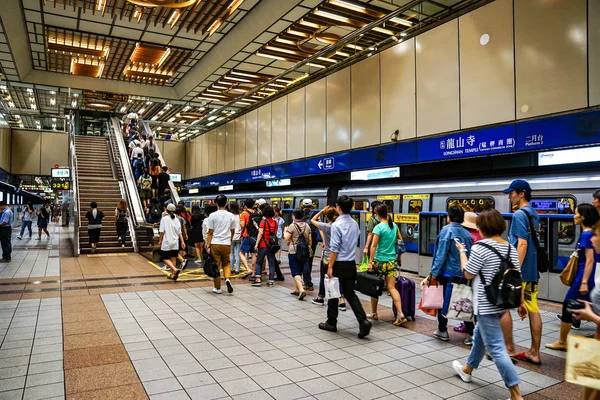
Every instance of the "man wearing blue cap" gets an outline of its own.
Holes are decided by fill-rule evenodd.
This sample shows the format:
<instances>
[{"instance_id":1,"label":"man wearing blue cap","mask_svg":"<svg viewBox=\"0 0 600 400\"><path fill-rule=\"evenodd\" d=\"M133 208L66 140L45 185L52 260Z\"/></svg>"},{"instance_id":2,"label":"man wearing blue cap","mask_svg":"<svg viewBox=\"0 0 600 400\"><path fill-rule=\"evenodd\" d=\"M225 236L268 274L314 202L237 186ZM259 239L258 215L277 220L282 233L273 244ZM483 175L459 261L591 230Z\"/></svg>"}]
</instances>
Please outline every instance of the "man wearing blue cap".
<instances>
[{"instance_id":1,"label":"man wearing blue cap","mask_svg":"<svg viewBox=\"0 0 600 400\"><path fill-rule=\"evenodd\" d=\"M541 365L540 351L542 332L542 321L538 304L538 285L539 277L537 261L537 251L533 236L538 234L540 227L540 219L538 213L529 205L532 197L532 191L528 182L521 179L513 181L508 188L504 189L503 193L508 194L512 206L519 209L514 212L509 233L509 241L517 250L524 287L525 304L529 315L532 342L529 350L518 354L514 354L514 344L512 334L513 326L511 314L506 312L501 321L508 354L521 361L537 365ZM530 219L536 232L531 232Z\"/></svg>"}]
</instances>

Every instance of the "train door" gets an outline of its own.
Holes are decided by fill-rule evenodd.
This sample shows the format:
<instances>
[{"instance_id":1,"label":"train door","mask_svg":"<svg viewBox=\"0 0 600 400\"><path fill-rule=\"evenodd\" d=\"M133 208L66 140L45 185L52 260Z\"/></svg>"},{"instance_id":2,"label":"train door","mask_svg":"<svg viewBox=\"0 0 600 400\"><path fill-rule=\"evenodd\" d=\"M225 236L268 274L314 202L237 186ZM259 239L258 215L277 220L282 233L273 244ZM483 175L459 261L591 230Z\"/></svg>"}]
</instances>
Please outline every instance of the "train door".
<instances>
[{"instance_id":1,"label":"train door","mask_svg":"<svg viewBox=\"0 0 600 400\"><path fill-rule=\"evenodd\" d=\"M419 246L420 226L419 215L422 211L429 211L431 206L431 194L410 194L408 195L403 195L402 200L400 214L394 214L394 221L398 224L403 239L406 246L407 251L402 257L402 269L408 271L415 273L420 273L419 270L420 263L418 250Z\"/></svg>"},{"instance_id":2,"label":"train door","mask_svg":"<svg viewBox=\"0 0 600 400\"><path fill-rule=\"evenodd\" d=\"M367 215L368 215L366 211L362 211L352 210L351 213L351 217L358 223L359 227L361 233L366 232L367 219ZM366 235L360 234L356 249L356 254L355 258L359 263L363 256L363 250L366 243Z\"/></svg>"},{"instance_id":3,"label":"train door","mask_svg":"<svg viewBox=\"0 0 600 400\"><path fill-rule=\"evenodd\" d=\"M293 200L295 199L292 197L284 197L282 198L273 198L271 199L273 202L278 201L280 205L281 211L281 217L285 220L284 230L285 226L289 226L292 222ZM287 242L284 240L282 244L282 251L287 251L288 247Z\"/></svg>"},{"instance_id":4,"label":"train door","mask_svg":"<svg viewBox=\"0 0 600 400\"><path fill-rule=\"evenodd\" d=\"M442 227L446 225L446 212L421 212L419 215L418 260L418 274L423 277L428 275L431 271L432 263L435 250L435 245L437 236Z\"/></svg>"}]
</instances>

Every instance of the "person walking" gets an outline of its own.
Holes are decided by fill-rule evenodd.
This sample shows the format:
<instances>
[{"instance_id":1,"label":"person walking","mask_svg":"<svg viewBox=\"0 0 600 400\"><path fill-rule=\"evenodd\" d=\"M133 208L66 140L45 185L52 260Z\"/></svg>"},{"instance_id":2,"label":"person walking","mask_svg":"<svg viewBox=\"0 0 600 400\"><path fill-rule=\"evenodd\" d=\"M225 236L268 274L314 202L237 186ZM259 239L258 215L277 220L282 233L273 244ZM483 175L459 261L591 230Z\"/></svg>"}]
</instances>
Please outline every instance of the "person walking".
<instances>
[{"instance_id":1,"label":"person walking","mask_svg":"<svg viewBox=\"0 0 600 400\"><path fill-rule=\"evenodd\" d=\"M199 206L195 205L192 208L191 229L189 233L190 241L194 245L195 249L196 257L195 263L202 264L203 258L204 239L202 229L202 225L204 218L201 210Z\"/></svg>"},{"instance_id":2,"label":"person walking","mask_svg":"<svg viewBox=\"0 0 600 400\"><path fill-rule=\"evenodd\" d=\"M215 200L218 210L212 213L205 221L207 229L206 244L208 253L211 254L218 266L223 272L228 293L233 293L233 287L230 280L231 274L230 257L231 247L231 243L235 230L235 219L233 215L226 210L227 198L225 195L218 195ZM221 277L220 274L214 278L214 284L213 293L217 294L221 294Z\"/></svg>"},{"instance_id":3,"label":"person walking","mask_svg":"<svg viewBox=\"0 0 600 400\"><path fill-rule=\"evenodd\" d=\"M244 209L240 216L240 227L242 231L242 239L240 251L240 256L241 262L247 271L253 276L255 273L256 262L255 239L250 233L255 229L258 230L254 225L253 219L255 214L254 207L255 201L249 198L244 201ZM246 255L246 254L250 253L251 257L251 267L249 267Z\"/></svg>"},{"instance_id":4,"label":"person walking","mask_svg":"<svg viewBox=\"0 0 600 400\"><path fill-rule=\"evenodd\" d=\"M464 366L457 360L453 362L452 367L462 380L467 383L472 382L473 370L478 368L485 355L487 347L506 386L510 392L511 400L523 400L519 387L519 377L505 346L500 321L504 314L511 314L508 310L497 307L489 302L481 276L487 282L491 282L501 265L501 260L492 248L503 256L508 255L514 266L518 267L518 257L516 248L501 237L506 228L506 222L500 213L496 210L488 210L482 212L477 218L477 224L484 239L472 248L470 256L467 256L467 247L462 243L458 242L454 244L460 255L460 263L464 276L468 279L473 279L473 299L474 311L477 321L473 336L473 346ZM521 303L517 310L522 320L527 316L527 309L524 303L524 296L522 291Z\"/></svg>"},{"instance_id":5,"label":"person walking","mask_svg":"<svg viewBox=\"0 0 600 400\"><path fill-rule=\"evenodd\" d=\"M263 208L262 215L264 217L259 226L259 231L255 248L257 251L257 268L258 268L254 282L251 282L252 286L261 286L261 280L263 264L265 257L267 258L269 266L269 280L266 286L273 287L274 283L276 263L275 253L270 250L269 247L270 239L274 237L276 238L277 230L277 223L274 218L275 214L273 208L267 205Z\"/></svg>"},{"instance_id":6,"label":"person walking","mask_svg":"<svg viewBox=\"0 0 600 400\"><path fill-rule=\"evenodd\" d=\"M460 256L454 244L456 240L462 243L469 253L473 243L473 239L470 233L461 225L464 221L464 210L458 206L453 206L448 209L447 224L441 230L436 239L435 249L430 275L421 282L421 285L429 285L431 277L435 277L437 283L443 286L444 298L446 300L446 292L448 289L448 284L454 282L459 282L464 279L460 264ZM443 314L441 309L437 311L438 329L434 332L434 336L443 341L449 341L449 335L447 330L448 320ZM472 322L466 322L465 324L468 335L465 341L465 345L471 345L474 323Z\"/></svg>"},{"instance_id":7,"label":"person walking","mask_svg":"<svg viewBox=\"0 0 600 400\"><path fill-rule=\"evenodd\" d=\"M281 263L281 251L283 243L283 231L285 227L285 221L281 216L281 209L278 207L274 207L273 209L275 213L274 219L277 223L278 224L277 233L277 238L279 243L280 249L276 254L277 265Z\"/></svg>"},{"instance_id":8,"label":"person walking","mask_svg":"<svg viewBox=\"0 0 600 400\"><path fill-rule=\"evenodd\" d=\"M309 259L302 259L298 258L297 251L299 241L302 235L310 248L311 244L311 240L310 229L304 221L304 213L301 209L297 209L292 212L293 223L287 227L284 236L284 238L288 244L288 259L290 271L295 283L294 289L290 294L298 296L298 300L303 300L306 296L305 286L303 284L302 277Z\"/></svg>"},{"instance_id":9,"label":"person walking","mask_svg":"<svg viewBox=\"0 0 600 400\"><path fill-rule=\"evenodd\" d=\"M240 255L241 245L241 236L242 232L240 224L239 205L237 202L231 202L229 205L229 211L234 215L235 226L234 235L232 239L230 258L230 264L233 269L233 274L240 274L241 259Z\"/></svg>"},{"instance_id":10,"label":"person walking","mask_svg":"<svg viewBox=\"0 0 600 400\"><path fill-rule=\"evenodd\" d=\"M2 249L2 257L0 260L3 264L11 261L12 247L11 239L12 231L12 226L14 222L14 215L12 210L7 205L6 201L0 201L0 210L2 213L0 216L0 245Z\"/></svg>"},{"instance_id":11,"label":"person walking","mask_svg":"<svg viewBox=\"0 0 600 400\"><path fill-rule=\"evenodd\" d=\"M400 231L388 213L388 207L384 204L380 204L375 209L379 222L373 229L372 234L371 245L369 251L373 259L369 261L368 271L373 272L378 276L384 279L387 290L391 297L398 313L393 324L399 327L408 321L403 314L400 294L395 286L396 278L399 272L399 268L397 260L396 245L398 241L402 239ZM376 320L378 319L377 315L378 297L371 297L371 311L370 318Z\"/></svg>"},{"instance_id":12,"label":"person walking","mask_svg":"<svg viewBox=\"0 0 600 400\"><path fill-rule=\"evenodd\" d=\"M595 279L596 263L600 261L592 243L592 238L594 235L593 229L600 218L598 211L592 204L586 203L581 203L575 208L574 222L581 227L581 234L576 246L578 257L577 273L564 299L561 317L561 324L559 337L554 343L544 345L546 348L554 350L567 351L567 337L573 324L573 318L571 313L568 308L568 301L578 300L590 301L590 292L595 288Z\"/></svg>"},{"instance_id":13,"label":"person walking","mask_svg":"<svg viewBox=\"0 0 600 400\"><path fill-rule=\"evenodd\" d=\"M303 272L304 289L308 291L314 291L314 286L312 280L312 273L314 257L318 243L318 232L317 228L312 225L311 220L313 212L312 211L313 201L309 198L302 200L302 210L304 214L303 221L309 226L311 237L311 248L312 252L307 264L305 264Z\"/></svg>"},{"instance_id":14,"label":"person walking","mask_svg":"<svg viewBox=\"0 0 600 400\"><path fill-rule=\"evenodd\" d=\"M177 281L180 271L176 267L176 260L179 253L180 242L185 249L180 222L175 216L176 206L173 204L169 204L164 215L162 217L160 221L159 232L160 236L158 245L160 246L161 251L161 255L166 266L168 266L172 273L167 277L169 279Z\"/></svg>"},{"instance_id":15,"label":"person walking","mask_svg":"<svg viewBox=\"0 0 600 400\"><path fill-rule=\"evenodd\" d=\"M38 232L38 237L34 240L41 240L42 235L42 231L46 233L48 241L50 239L50 235L47 229L49 221L50 216L46 208L45 208L43 204L42 206L37 214L38 218L37 220Z\"/></svg>"},{"instance_id":16,"label":"person walking","mask_svg":"<svg viewBox=\"0 0 600 400\"><path fill-rule=\"evenodd\" d=\"M369 335L373 324L368 319L359 299L354 290L357 272L356 268L355 251L360 233L358 225L350 215L354 202L352 198L342 194L337 200L336 210L339 216L331 227L330 254L327 274L329 278L338 277L340 287L350 305L359 325L358 338L363 338ZM333 332L337 332L337 319L339 312L337 299L328 299L327 320L318 325L319 329Z\"/></svg>"},{"instance_id":17,"label":"person walking","mask_svg":"<svg viewBox=\"0 0 600 400\"><path fill-rule=\"evenodd\" d=\"M147 167L141 176L137 180L140 193L140 197L142 201L144 207L147 207L152 197L152 178L149 174Z\"/></svg>"},{"instance_id":18,"label":"person walking","mask_svg":"<svg viewBox=\"0 0 600 400\"><path fill-rule=\"evenodd\" d=\"M324 282L329 262L330 254L331 227L338 215L336 209L331 206L326 206L326 207L314 215L310 222L320 230L323 241L323 250L320 265L320 277L318 294L316 298L313 298L312 303L318 305L325 305L324 296L325 298L325 287ZM346 311L346 306L342 291L339 301L338 308L342 311ZM325 217L325 222L318 221L323 214Z\"/></svg>"},{"instance_id":19,"label":"person walking","mask_svg":"<svg viewBox=\"0 0 600 400\"><path fill-rule=\"evenodd\" d=\"M530 329L532 341L530 347L527 351L516 354L513 337L513 321L509 314L504 315L501 322L505 341L509 355L521 361L537 365L541 365L540 351L542 334L542 320L538 303L538 286L539 276L537 258L537 250L533 236L538 234L540 227L540 220L539 216L529 203L532 197L532 191L528 182L517 178L502 192L507 194L512 206L519 209L514 212L509 231L509 242L517 249L523 282L527 309L529 317ZM535 232L531 231L530 225L533 225Z\"/></svg>"},{"instance_id":20,"label":"person walking","mask_svg":"<svg viewBox=\"0 0 600 400\"><path fill-rule=\"evenodd\" d=\"M128 218L130 217L130 213L128 209L127 203L125 199L121 199L118 204L114 211L116 229L119 243L123 249L125 246L127 236L128 224Z\"/></svg>"},{"instance_id":21,"label":"person walking","mask_svg":"<svg viewBox=\"0 0 600 400\"><path fill-rule=\"evenodd\" d=\"M102 210L99 210L95 201L90 202L90 210L87 211L85 217L88 221L88 230L89 242L91 246L91 253L95 255L97 244L99 243L102 225L102 221L104 217Z\"/></svg>"},{"instance_id":22,"label":"person walking","mask_svg":"<svg viewBox=\"0 0 600 400\"><path fill-rule=\"evenodd\" d=\"M30 240L32 237L32 223L35 216L35 212L33 206L31 202L28 202L25 209L23 212L21 227L21 231L17 237L17 239L21 240L27 227L28 231Z\"/></svg>"}]
</instances>

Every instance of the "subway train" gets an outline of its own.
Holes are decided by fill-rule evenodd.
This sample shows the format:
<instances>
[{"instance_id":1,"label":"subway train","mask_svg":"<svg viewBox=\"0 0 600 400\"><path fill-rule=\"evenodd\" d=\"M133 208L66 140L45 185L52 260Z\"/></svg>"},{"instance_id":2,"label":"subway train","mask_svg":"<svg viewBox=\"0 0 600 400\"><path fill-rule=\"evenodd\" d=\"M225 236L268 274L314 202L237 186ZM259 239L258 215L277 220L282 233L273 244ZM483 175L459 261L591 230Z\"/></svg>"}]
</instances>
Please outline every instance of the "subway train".
<instances>
[{"instance_id":1,"label":"subway train","mask_svg":"<svg viewBox=\"0 0 600 400\"><path fill-rule=\"evenodd\" d=\"M339 190L339 195L348 195L354 199L355 205L352 216L359 224L362 234L356 250L357 260L361 259L366 237L366 223L370 215L370 203L378 199L388 206L401 230L408 251L402 257L402 271L425 276L430 272L436 236L446 223L446 210L453 205L458 205L467 211L479 212L492 207L503 213L509 229L513 210L507 196L500 191L509 186L514 177L481 179L414 183L397 183L350 185ZM539 287L541 299L562 302L568 288L560 283L559 274L566 265L580 235L580 228L573 223L573 213L578 204L592 201L592 193L600 187L600 176L588 172L559 175L542 175L519 177L528 180L533 190L532 205L541 216L541 243L546 247L553 269L541 275ZM240 202L247 198L263 198L272 205L282 208L282 216L287 223L291 223L291 210L299 208L302 200L309 197L312 201L314 210L326 206L327 188L296 190L267 190L252 192L224 192L231 200ZM198 205L203 207L214 199L215 194L182 196L187 206Z\"/></svg>"}]
</instances>

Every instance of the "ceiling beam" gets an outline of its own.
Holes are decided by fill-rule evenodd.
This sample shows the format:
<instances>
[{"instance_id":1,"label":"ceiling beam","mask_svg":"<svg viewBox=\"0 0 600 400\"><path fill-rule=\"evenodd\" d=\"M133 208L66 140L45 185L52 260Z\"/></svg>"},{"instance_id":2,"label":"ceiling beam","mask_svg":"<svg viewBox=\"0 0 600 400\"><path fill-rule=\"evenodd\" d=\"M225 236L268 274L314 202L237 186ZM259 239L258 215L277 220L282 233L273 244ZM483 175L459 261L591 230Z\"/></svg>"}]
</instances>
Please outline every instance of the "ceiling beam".
<instances>
[{"instance_id":1,"label":"ceiling beam","mask_svg":"<svg viewBox=\"0 0 600 400\"><path fill-rule=\"evenodd\" d=\"M182 98L195 88L231 58L250 43L252 39L258 36L269 28L272 24L276 22L284 16L296 6L302 2L301 0L262 0L214 46L203 56L177 84L175 87L178 97Z\"/></svg>"},{"instance_id":2,"label":"ceiling beam","mask_svg":"<svg viewBox=\"0 0 600 400\"><path fill-rule=\"evenodd\" d=\"M25 44L29 42L28 35L20 0L2 0L2 5L0 8L0 16L5 28L5 32L16 67L18 75L21 79L28 74L33 68L31 53L29 47Z\"/></svg>"}]
</instances>

